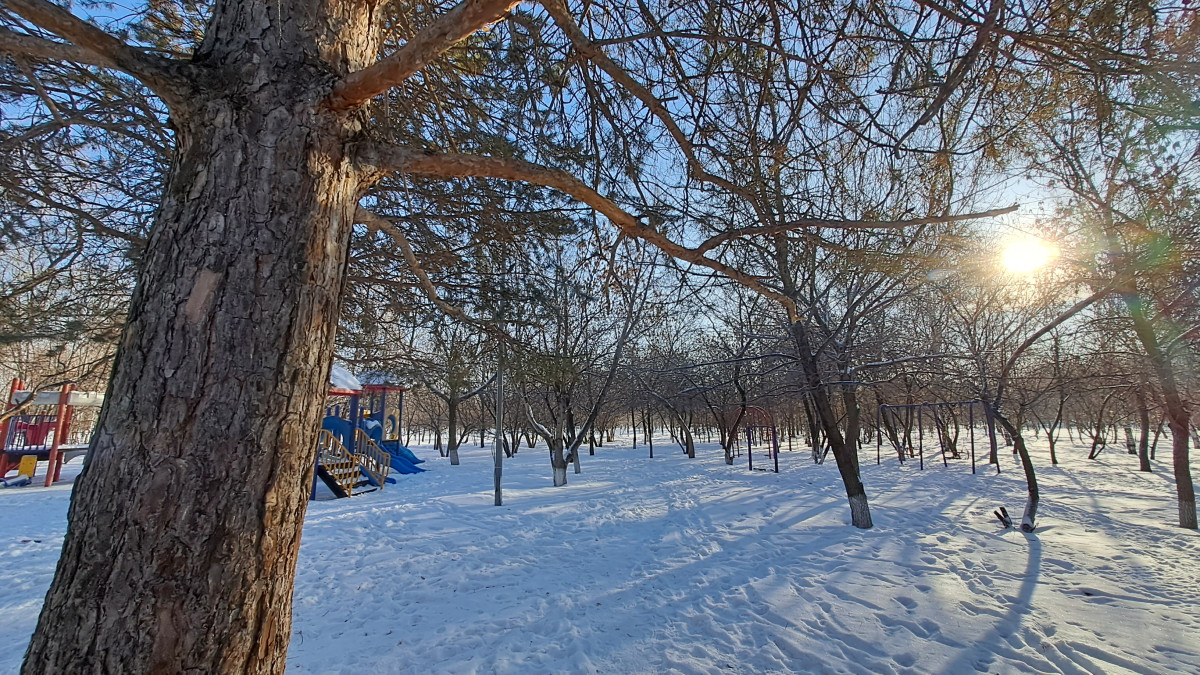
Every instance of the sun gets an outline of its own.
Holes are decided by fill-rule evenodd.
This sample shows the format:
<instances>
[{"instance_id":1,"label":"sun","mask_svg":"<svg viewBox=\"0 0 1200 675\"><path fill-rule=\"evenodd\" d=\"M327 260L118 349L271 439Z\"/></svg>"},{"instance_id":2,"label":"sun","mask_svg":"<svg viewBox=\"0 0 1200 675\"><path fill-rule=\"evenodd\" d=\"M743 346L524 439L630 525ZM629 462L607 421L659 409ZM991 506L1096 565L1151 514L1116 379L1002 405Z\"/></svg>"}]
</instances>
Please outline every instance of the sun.
<instances>
[{"instance_id":1,"label":"sun","mask_svg":"<svg viewBox=\"0 0 1200 675\"><path fill-rule=\"evenodd\" d=\"M1001 264L1006 271L1015 275L1028 275L1046 266L1058 257L1058 251L1057 247L1046 241L1034 238L1026 238L1009 242L1004 248L1001 255Z\"/></svg>"}]
</instances>

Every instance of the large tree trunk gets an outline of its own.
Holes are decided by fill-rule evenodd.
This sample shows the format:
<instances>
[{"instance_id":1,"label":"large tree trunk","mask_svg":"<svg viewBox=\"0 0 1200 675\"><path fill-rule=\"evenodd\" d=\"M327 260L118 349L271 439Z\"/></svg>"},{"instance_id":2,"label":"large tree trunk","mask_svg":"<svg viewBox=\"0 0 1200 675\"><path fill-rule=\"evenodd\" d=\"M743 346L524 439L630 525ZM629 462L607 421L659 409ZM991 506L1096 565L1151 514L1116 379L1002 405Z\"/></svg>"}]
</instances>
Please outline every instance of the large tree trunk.
<instances>
[{"instance_id":1,"label":"large tree trunk","mask_svg":"<svg viewBox=\"0 0 1200 675\"><path fill-rule=\"evenodd\" d=\"M370 14L351 2L218 2L197 62L213 68L212 89L197 93L186 109L172 111L178 146L153 228L89 459L75 487L62 554L25 660L24 673L114 672L283 672L290 633L292 586L303 518L314 469L316 426L327 385L348 243L362 181L345 154L354 129L349 117L318 110L319 90L337 72L363 66L376 55Z\"/></svg>"},{"instance_id":2,"label":"large tree trunk","mask_svg":"<svg viewBox=\"0 0 1200 675\"><path fill-rule=\"evenodd\" d=\"M567 485L567 469L569 464L564 453L564 444L560 437L559 439L547 439L549 449L552 468L553 484L556 487Z\"/></svg>"}]
</instances>

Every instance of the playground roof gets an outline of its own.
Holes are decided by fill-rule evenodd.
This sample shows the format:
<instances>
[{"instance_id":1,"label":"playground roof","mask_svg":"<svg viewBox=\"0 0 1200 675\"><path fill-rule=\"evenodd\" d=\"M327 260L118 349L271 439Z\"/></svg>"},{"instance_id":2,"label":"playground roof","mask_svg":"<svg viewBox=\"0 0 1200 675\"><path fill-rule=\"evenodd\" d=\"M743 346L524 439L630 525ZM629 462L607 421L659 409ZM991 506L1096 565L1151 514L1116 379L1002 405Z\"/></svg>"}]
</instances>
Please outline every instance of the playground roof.
<instances>
[{"instance_id":1,"label":"playground roof","mask_svg":"<svg viewBox=\"0 0 1200 675\"><path fill-rule=\"evenodd\" d=\"M330 394L347 395L354 395L360 393L363 387L357 378L346 369L338 365L334 364L331 369L330 376Z\"/></svg>"}]
</instances>

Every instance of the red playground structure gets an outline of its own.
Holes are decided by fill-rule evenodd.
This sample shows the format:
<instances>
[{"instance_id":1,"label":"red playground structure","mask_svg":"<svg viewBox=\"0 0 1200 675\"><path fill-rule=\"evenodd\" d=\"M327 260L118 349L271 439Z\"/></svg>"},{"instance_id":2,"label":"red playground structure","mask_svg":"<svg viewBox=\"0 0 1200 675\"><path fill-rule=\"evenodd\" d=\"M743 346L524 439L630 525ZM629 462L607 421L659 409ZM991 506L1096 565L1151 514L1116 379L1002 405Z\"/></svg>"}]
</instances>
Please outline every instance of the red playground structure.
<instances>
[{"instance_id":1,"label":"red playground structure","mask_svg":"<svg viewBox=\"0 0 1200 675\"><path fill-rule=\"evenodd\" d=\"M104 399L104 393L76 391L74 384L66 384L58 391L30 392L21 380L13 378L4 406L6 411L25 405L22 410L0 423L0 480L20 465L23 457L34 456L40 461L48 462L44 484L48 487L60 478L62 465L75 457L86 454L92 430L91 425L84 429L71 429L76 408L102 406Z\"/></svg>"}]
</instances>

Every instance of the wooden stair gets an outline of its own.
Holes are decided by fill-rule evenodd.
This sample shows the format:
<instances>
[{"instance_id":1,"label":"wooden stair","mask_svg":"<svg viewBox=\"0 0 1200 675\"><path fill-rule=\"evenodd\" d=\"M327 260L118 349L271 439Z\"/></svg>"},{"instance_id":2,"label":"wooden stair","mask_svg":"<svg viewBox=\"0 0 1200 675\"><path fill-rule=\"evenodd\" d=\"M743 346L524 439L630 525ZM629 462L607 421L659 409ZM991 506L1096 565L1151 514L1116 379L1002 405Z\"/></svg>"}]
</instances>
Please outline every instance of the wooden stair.
<instances>
[{"instance_id":1,"label":"wooden stair","mask_svg":"<svg viewBox=\"0 0 1200 675\"><path fill-rule=\"evenodd\" d=\"M337 497L349 497L383 488L391 468L390 454L384 451L360 429L356 429L355 444L356 453L351 453L329 430L323 429L319 431L316 474Z\"/></svg>"},{"instance_id":2,"label":"wooden stair","mask_svg":"<svg viewBox=\"0 0 1200 675\"><path fill-rule=\"evenodd\" d=\"M383 488L391 468L391 455L381 448L360 428L355 430L355 457L361 470L370 478L369 483L379 489Z\"/></svg>"},{"instance_id":3,"label":"wooden stair","mask_svg":"<svg viewBox=\"0 0 1200 675\"><path fill-rule=\"evenodd\" d=\"M318 437L317 474L337 497L351 497L361 474L356 459L329 430L321 429Z\"/></svg>"}]
</instances>

